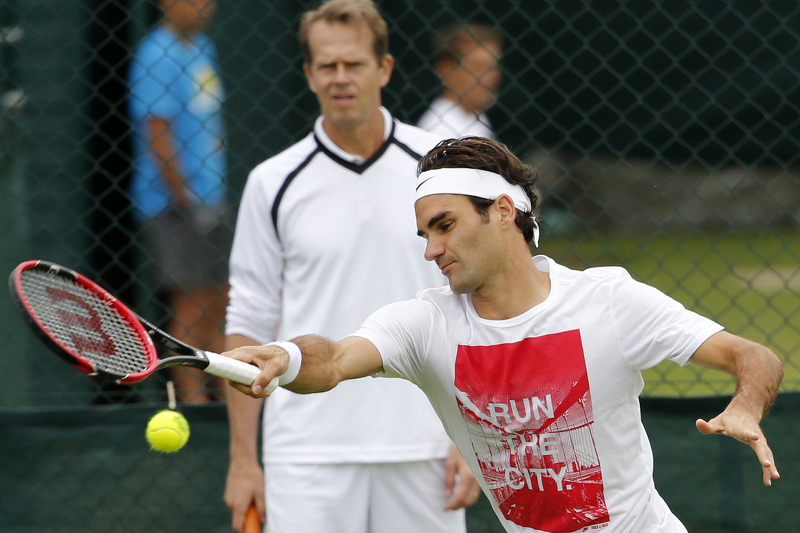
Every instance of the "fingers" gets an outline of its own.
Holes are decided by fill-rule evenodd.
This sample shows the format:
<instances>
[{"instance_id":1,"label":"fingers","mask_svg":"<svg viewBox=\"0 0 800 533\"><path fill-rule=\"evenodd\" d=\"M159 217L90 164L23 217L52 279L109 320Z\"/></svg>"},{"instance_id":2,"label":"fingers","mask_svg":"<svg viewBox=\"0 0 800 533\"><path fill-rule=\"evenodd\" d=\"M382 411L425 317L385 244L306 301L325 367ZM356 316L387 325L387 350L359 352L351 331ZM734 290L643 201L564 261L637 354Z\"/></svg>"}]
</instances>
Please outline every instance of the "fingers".
<instances>
[{"instance_id":1,"label":"fingers","mask_svg":"<svg viewBox=\"0 0 800 533\"><path fill-rule=\"evenodd\" d=\"M724 424L720 421L720 416L707 422L701 419L696 420L696 426L699 431L704 434L717 434L729 436L749 445L755 452L763 471L763 481L766 486L772 486L772 479L779 479L780 475L775 465L773 454L760 428L756 431L743 428L726 428Z\"/></svg>"},{"instance_id":2,"label":"fingers","mask_svg":"<svg viewBox=\"0 0 800 533\"><path fill-rule=\"evenodd\" d=\"M696 419L696 426L699 431L704 434L708 434L715 433L716 429L703 419Z\"/></svg>"},{"instance_id":3,"label":"fingers","mask_svg":"<svg viewBox=\"0 0 800 533\"><path fill-rule=\"evenodd\" d=\"M221 354L258 367L261 371L250 386L231 382L232 386L238 391L255 398L266 398L278 387L279 380L277 376L285 372L288 364L288 355L284 350L271 346L244 346Z\"/></svg>"},{"instance_id":4,"label":"fingers","mask_svg":"<svg viewBox=\"0 0 800 533\"><path fill-rule=\"evenodd\" d=\"M776 467L773 454L765 439L761 438L759 439L753 439L750 445L754 450L762 467L763 475L763 481L766 486L772 486L772 479L779 479L780 475Z\"/></svg>"},{"instance_id":5,"label":"fingers","mask_svg":"<svg viewBox=\"0 0 800 533\"><path fill-rule=\"evenodd\" d=\"M246 513L251 504L247 503L243 500L230 501L226 498L226 503L231 512L231 526L233 530L239 533L243 531Z\"/></svg>"},{"instance_id":6,"label":"fingers","mask_svg":"<svg viewBox=\"0 0 800 533\"><path fill-rule=\"evenodd\" d=\"M452 496L455 491L457 470L458 470L457 458L452 452L447 458L445 464L445 493Z\"/></svg>"},{"instance_id":7,"label":"fingers","mask_svg":"<svg viewBox=\"0 0 800 533\"><path fill-rule=\"evenodd\" d=\"M480 494L480 488L473 474L468 465L457 451L454 446L446 461L445 488L447 493L450 497L444 506L445 510L455 510L473 505L477 500Z\"/></svg>"},{"instance_id":8,"label":"fingers","mask_svg":"<svg viewBox=\"0 0 800 533\"><path fill-rule=\"evenodd\" d=\"M445 510L456 510L462 508L468 507L476 503L480 495L480 488L476 480L471 476L468 478L459 477L450 498L445 505Z\"/></svg>"},{"instance_id":9,"label":"fingers","mask_svg":"<svg viewBox=\"0 0 800 533\"><path fill-rule=\"evenodd\" d=\"M763 465L763 481L766 486L772 486L772 479L779 479L780 475L777 469L774 465Z\"/></svg>"},{"instance_id":10,"label":"fingers","mask_svg":"<svg viewBox=\"0 0 800 533\"><path fill-rule=\"evenodd\" d=\"M251 533L265 522L265 509L263 505L255 501L245 506L243 512L240 507L231 507L232 515L232 521L231 523L232 529L238 533ZM253 519L250 515L253 509L255 510L257 523L253 523Z\"/></svg>"},{"instance_id":11,"label":"fingers","mask_svg":"<svg viewBox=\"0 0 800 533\"><path fill-rule=\"evenodd\" d=\"M252 394L256 397L267 397L278 387L279 381L279 377L273 377L270 379L269 373L262 371L252 384L251 387Z\"/></svg>"},{"instance_id":12,"label":"fingers","mask_svg":"<svg viewBox=\"0 0 800 533\"><path fill-rule=\"evenodd\" d=\"M760 433L739 427L734 427L728 428L720 421L718 417L707 422L702 419L696 420L696 426L699 431L704 434L720 434L732 437L742 442L748 443L761 438Z\"/></svg>"},{"instance_id":13,"label":"fingers","mask_svg":"<svg viewBox=\"0 0 800 533\"><path fill-rule=\"evenodd\" d=\"M244 524L244 520L245 514L241 512L236 509L232 509L232 519L231 526L234 531L238 533L242 533L243 528Z\"/></svg>"}]
</instances>

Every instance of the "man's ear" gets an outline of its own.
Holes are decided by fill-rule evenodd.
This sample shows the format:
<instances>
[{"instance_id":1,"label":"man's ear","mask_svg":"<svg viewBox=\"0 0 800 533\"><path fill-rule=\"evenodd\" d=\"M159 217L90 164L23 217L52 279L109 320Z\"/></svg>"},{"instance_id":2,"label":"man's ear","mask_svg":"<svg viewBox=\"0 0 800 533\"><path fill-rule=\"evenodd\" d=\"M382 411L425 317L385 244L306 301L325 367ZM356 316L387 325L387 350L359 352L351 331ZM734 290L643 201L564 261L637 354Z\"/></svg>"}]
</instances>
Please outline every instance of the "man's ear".
<instances>
[{"instance_id":1,"label":"man's ear","mask_svg":"<svg viewBox=\"0 0 800 533\"><path fill-rule=\"evenodd\" d=\"M311 74L310 67L308 63L303 63L303 71L307 81L309 88L313 93L317 94L317 89L314 83L313 79L310 74Z\"/></svg>"},{"instance_id":2,"label":"man's ear","mask_svg":"<svg viewBox=\"0 0 800 533\"><path fill-rule=\"evenodd\" d=\"M516 226L516 221L517 211L512 200L508 195L502 194L496 199L494 204L497 209L500 216L500 220L502 225Z\"/></svg>"},{"instance_id":3,"label":"man's ear","mask_svg":"<svg viewBox=\"0 0 800 533\"><path fill-rule=\"evenodd\" d=\"M387 53L380 62L379 67L382 72L382 81L381 88L385 87L389 83L393 69L394 65L394 59L392 55Z\"/></svg>"}]
</instances>

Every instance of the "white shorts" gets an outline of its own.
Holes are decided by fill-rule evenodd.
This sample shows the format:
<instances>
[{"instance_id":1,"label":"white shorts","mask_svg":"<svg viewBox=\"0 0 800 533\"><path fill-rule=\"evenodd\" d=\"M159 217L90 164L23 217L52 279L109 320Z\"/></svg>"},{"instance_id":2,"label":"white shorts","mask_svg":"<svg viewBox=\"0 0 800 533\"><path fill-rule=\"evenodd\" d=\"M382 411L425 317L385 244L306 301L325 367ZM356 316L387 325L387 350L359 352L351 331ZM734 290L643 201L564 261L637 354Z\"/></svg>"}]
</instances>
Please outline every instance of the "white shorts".
<instances>
[{"instance_id":1,"label":"white shorts","mask_svg":"<svg viewBox=\"0 0 800 533\"><path fill-rule=\"evenodd\" d=\"M439 460L403 463L361 464L265 464L267 519L265 533L328 533L335 532L358 533L466 533L465 510L445 511L444 459Z\"/></svg>"}]
</instances>

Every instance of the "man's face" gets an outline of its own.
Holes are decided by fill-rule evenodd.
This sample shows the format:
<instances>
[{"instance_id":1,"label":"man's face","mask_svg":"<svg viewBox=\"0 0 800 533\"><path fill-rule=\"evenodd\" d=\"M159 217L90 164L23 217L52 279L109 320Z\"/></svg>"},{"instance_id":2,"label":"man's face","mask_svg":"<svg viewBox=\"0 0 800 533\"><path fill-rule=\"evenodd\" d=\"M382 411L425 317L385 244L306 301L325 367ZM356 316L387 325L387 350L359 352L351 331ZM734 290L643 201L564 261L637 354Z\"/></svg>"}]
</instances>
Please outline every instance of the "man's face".
<instances>
[{"instance_id":1,"label":"man's face","mask_svg":"<svg viewBox=\"0 0 800 533\"><path fill-rule=\"evenodd\" d=\"M208 26L209 22L216 10L216 0L162 0L162 8L166 18L189 34L202 31Z\"/></svg>"},{"instance_id":2,"label":"man's face","mask_svg":"<svg viewBox=\"0 0 800 533\"><path fill-rule=\"evenodd\" d=\"M445 61L439 68L443 84L456 96L463 107L476 114L484 112L494 104L501 79L501 73L498 63L501 52L499 44L487 42L483 44L477 44L464 55L460 63L453 61Z\"/></svg>"},{"instance_id":3,"label":"man's face","mask_svg":"<svg viewBox=\"0 0 800 533\"><path fill-rule=\"evenodd\" d=\"M323 117L337 127L349 129L366 123L381 104L381 90L389 81L394 60L388 55L379 61L372 50L373 35L366 25L319 21L309 29L309 45L311 53L311 62L303 67L310 88L317 96Z\"/></svg>"},{"instance_id":4,"label":"man's face","mask_svg":"<svg viewBox=\"0 0 800 533\"><path fill-rule=\"evenodd\" d=\"M448 279L451 288L455 293L466 294L479 292L491 275L492 268L497 262L492 260L501 252L497 224L493 223L493 206L489 210L489 222L480 216L467 196L452 194L436 194L421 198L415 204L418 234L426 239L425 259L436 263Z\"/></svg>"}]
</instances>

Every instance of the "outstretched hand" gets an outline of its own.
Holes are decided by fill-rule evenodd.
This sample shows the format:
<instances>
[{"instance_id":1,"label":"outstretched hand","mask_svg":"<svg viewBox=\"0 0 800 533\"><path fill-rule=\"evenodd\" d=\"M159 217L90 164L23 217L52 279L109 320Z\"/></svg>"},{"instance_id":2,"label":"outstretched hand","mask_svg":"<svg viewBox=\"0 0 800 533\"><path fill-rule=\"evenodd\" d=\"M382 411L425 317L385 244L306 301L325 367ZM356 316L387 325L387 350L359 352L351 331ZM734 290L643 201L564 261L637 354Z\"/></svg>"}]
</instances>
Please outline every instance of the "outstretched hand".
<instances>
[{"instance_id":1,"label":"outstretched hand","mask_svg":"<svg viewBox=\"0 0 800 533\"><path fill-rule=\"evenodd\" d=\"M763 470L763 483L771 487L773 479L779 479L780 475L775 465L773 454L770 448L757 420L751 416L726 409L723 413L708 421L701 419L696 420L696 426L702 434L719 434L729 436L747 444L754 450Z\"/></svg>"}]
</instances>

